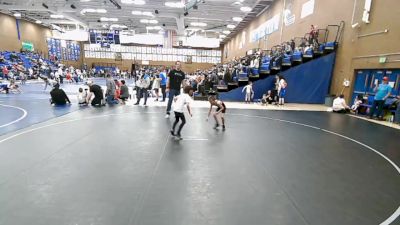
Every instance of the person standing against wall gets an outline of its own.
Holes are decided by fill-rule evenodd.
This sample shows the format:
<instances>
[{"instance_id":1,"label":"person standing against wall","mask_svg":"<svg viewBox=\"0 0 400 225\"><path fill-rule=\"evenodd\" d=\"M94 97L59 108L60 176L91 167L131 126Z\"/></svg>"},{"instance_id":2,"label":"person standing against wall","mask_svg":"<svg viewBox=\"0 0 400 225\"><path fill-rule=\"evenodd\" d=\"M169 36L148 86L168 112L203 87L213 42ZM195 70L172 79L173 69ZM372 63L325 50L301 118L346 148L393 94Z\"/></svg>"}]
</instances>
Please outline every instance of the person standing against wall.
<instances>
[{"instance_id":1,"label":"person standing against wall","mask_svg":"<svg viewBox=\"0 0 400 225\"><path fill-rule=\"evenodd\" d=\"M400 95L398 96L397 97L397 108L395 112L395 117L394 122L398 124L400 124Z\"/></svg>"},{"instance_id":2,"label":"person standing against wall","mask_svg":"<svg viewBox=\"0 0 400 225\"><path fill-rule=\"evenodd\" d=\"M169 96L165 119L166 118L169 118L170 114L171 107L174 97L180 94L181 85L183 81L185 78L185 74L181 69L181 63L182 62L178 61L175 64L175 68L169 72L168 77L167 84L166 86L166 90L169 91Z\"/></svg>"},{"instance_id":3,"label":"person standing against wall","mask_svg":"<svg viewBox=\"0 0 400 225\"><path fill-rule=\"evenodd\" d=\"M381 84L377 84L374 89L374 92L376 92L373 103L370 109L369 117L371 120L374 116L375 111L378 106L377 113L377 117L378 119L382 119L382 112L384 105L386 99L390 96L392 89L392 87L388 84L389 78L385 76L384 78L383 76L383 83Z\"/></svg>"}]
</instances>

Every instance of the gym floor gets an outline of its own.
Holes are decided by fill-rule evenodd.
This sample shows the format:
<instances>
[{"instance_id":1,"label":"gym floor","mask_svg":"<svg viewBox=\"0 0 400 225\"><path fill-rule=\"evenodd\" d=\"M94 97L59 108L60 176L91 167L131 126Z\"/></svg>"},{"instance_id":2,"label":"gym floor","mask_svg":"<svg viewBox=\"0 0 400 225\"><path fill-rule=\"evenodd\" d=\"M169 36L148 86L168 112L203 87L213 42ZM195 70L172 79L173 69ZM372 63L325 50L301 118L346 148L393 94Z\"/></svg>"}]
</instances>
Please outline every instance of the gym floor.
<instances>
[{"instance_id":1,"label":"gym floor","mask_svg":"<svg viewBox=\"0 0 400 225\"><path fill-rule=\"evenodd\" d=\"M178 142L168 134L173 119L164 119L165 107L120 106L97 108L87 107L81 110L75 105L62 108L49 107L47 97L31 99L28 93L14 98L9 96L0 98L0 207L0 225L24 225L28 224L53 225L186 225L190 224L241 225L277 224L294 225L353 225L400 224L400 170L399 131L352 117L323 112L277 111L234 109L228 109L226 132L212 129L213 121L205 122L207 109L194 108L194 117L189 119L182 132L183 140Z\"/></svg>"}]
</instances>

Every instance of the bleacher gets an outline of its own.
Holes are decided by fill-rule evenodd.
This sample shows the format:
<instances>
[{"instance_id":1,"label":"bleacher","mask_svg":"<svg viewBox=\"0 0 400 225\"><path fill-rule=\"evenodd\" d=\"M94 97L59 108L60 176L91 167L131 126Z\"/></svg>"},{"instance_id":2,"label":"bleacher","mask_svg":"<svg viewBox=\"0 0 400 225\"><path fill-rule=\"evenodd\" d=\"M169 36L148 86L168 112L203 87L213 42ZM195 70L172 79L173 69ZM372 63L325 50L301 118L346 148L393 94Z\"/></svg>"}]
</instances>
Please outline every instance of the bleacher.
<instances>
[{"instance_id":1,"label":"bleacher","mask_svg":"<svg viewBox=\"0 0 400 225\"><path fill-rule=\"evenodd\" d=\"M46 71L43 71L42 75L48 75L52 70L56 70L57 66L56 63L44 58L37 54L29 52L21 52L23 53L6 51L0 53L0 79L6 79L2 71L2 68L5 67L14 74L14 78L18 80L19 76L16 67L18 65L22 65L24 68L24 73L28 75L28 69L33 68L38 65L40 60L42 65L46 65ZM37 78L36 76L32 77L26 77L29 79Z\"/></svg>"},{"instance_id":2,"label":"bleacher","mask_svg":"<svg viewBox=\"0 0 400 225\"><path fill-rule=\"evenodd\" d=\"M277 74L298 66L302 64L329 54L336 51L339 45L342 35L344 27L344 23L343 21L336 25L328 25L326 28L317 30L316 40L311 41L308 32L302 37L295 37L292 39L295 48L287 52L285 46L291 43L285 42L279 45L274 46L270 49L264 50L255 50L253 55L248 55L239 59L239 62L246 62L253 57L260 57L258 67L252 68L245 64L241 69L235 69L232 75L232 82L221 86L221 84L217 90L220 92L227 92L246 85L250 81L256 81L260 79L264 79L271 75ZM260 55L256 55L257 51Z\"/></svg>"}]
</instances>

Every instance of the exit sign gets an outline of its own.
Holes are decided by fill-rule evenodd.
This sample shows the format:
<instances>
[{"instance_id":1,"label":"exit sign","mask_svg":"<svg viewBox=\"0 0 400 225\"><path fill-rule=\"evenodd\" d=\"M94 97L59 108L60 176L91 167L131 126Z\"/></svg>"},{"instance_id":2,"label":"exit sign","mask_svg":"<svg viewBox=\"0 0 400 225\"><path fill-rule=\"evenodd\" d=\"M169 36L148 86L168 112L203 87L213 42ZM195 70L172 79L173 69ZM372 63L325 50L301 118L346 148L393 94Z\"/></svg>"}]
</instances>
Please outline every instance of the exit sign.
<instances>
[{"instance_id":1,"label":"exit sign","mask_svg":"<svg viewBox=\"0 0 400 225\"><path fill-rule=\"evenodd\" d=\"M386 57L380 57L379 59L379 63L386 63L387 59Z\"/></svg>"}]
</instances>

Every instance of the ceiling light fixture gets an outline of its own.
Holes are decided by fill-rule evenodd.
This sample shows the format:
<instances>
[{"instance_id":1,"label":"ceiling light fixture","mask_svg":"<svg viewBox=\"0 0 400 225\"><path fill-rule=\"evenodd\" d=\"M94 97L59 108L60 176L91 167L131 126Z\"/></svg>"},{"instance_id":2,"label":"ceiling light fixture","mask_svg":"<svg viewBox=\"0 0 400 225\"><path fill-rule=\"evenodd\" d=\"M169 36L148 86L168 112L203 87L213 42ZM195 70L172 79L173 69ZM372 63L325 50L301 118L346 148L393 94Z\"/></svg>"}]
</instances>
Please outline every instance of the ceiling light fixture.
<instances>
[{"instance_id":1,"label":"ceiling light fixture","mask_svg":"<svg viewBox=\"0 0 400 225\"><path fill-rule=\"evenodd\" d=\"M227 27L229 29L234 29L235 27L236 26L232 24L228 24Z\"/></svg>"},{"instance_id":2,"label":"ceiling light fixture","mask_svg":"<svg viewBox=\"0 0 400 225\"><path fill-rule=\"evenodd\" d=\"M196 26L203 27L207 26L207 24L202 22L191 22L191 26Z\"/></svg>"},{"instance_id":3,"label":"ceiling light fixture","mask_svg":"<svg viewBox=\"0 0 400 225\"><path fill-rule=\"evenodd\" d=\"M219 38L222 39L226 38L226 35L219 35Z\"/></svg>"},{"instance_id":4,"label":"ceiling light fixture","mask_svg":"<svg viewBox=\"0 0 400 225\"><path fill-rule=\"evenodd\" d=\"M107 13L107 10L105 9L83 9L81 12L82 16L83 15L86 13Z\"/></svg>"},{"instance_id":5,"label":"ceiling light fixture","mask_svg":"<svg viewBox=\"0 0 400 225\"><path fill-rule=\"evenodd\" d=\"M153 12L147 12L149 11L144 12L140 11L132 11L132 15L140 15L153 17L155 16L151 13Z\"/></svg>"},{"instance_id":6,"label":"ceiling light fixture","mask_svg":"<svg viewBox=\"0 0 400 225\"><path fill-rule=\"evenodd\" d=\"M96 13L107 13L107 10L105 9L96 9Z\"/></svg>"},{"instance_id":7,"label":"ceiling light fixture","mask_svg":"<svg viewBox=\"0 0 400 225\"><path fill-rule=\"evenodd\" d=\"M117 22L118 20L118 18L112 18L102 17L101 16L100 21L105 22L109 22L107 21L113 22Z\"/></svg>"},{"instance_id":8,"label":"ceiling light fixture","mask_svg":"<svg viewBox=\"0 0 400 225\"><path fill-rule=\"evenodd\" d=\"M140 21L141 23L156 24L159 22L156 20L141 19Z\"/></svg>"},{"instance_id":9,"label":"ceiling light fixture","mask_svg":"<svg viewBox=\"0 0 400 225\"><path fill-rule=\"evenodd\" d=\"M142 12L142 15L146 16L150 16L153 17L155 16L151 13L153 12L147 12L149 11L145 12Z\"/></svg>"},{"instance_id":10,"label":"ceiling light fixture","mask_svg":"<svg viewBox=\"0 0 400 225\"><path fill-rule=\"evenodd\" d=\"M21 17L21 13L14 13L14 15L13 13L14 17L20 18Z\"/></svg>"},{"instance_id":11,"label":"ceiling light fixture","mask_svg":"<svg viewBox=\"0 0 400 225\"><path fill-rule=\"evenodd\" d=\"M110 27L110 29L125 29L128 27L126 25L112 24Z\"/></svg>"},{"instance_id":12,"label":"ceiling light fixture","mask_svg":"<svg viewBox=\"0 0 400 225\"><path fill-rule=\"evenodd\" d=\"M55 19L61 19L65 17L62 15L53 14L49 16L52 18Z\"/></svg>"},{"instance_id":13,"label":"ceiling light fixture","mask_svg":"<svg viewBox=\"0 0 400 225\"><path fill-rule=\"evenodd\" d=\"M161 27L159 26L147 26L146 29L149 30L161 30Z\"/></svg>"},{"instance_id":14,"label":"ceiling light fixture","mask_svg":"<svg viewBox=\"0 0 400 225\"><path fill-rule=\"evenodd\" d=\"M241 22L243 19L240 17L233 17L232 20L236 22Z\"/></svg>"},{"instance_id":15,"label":"ceiling light fixture","mask_svg":"<svg viewBox=\"0 0 400 225\"><path fill-rule=\"evenodd\" d=\"M183 8L185 7L184 3L180 2L165 2L165 6L175 8Z\"/></svg>"},{"instance_id":16,"label":"ceiling light fixture","mask_svg":"<svg viewBox=\"0 0 400 225\"><path fill-rule=\"evenodd\" d=\"M239 9L244 12L248 12L252 11L252 8L247 6L244 6Z\"/></svg>"},{"instance_id":17,"label":"ceiling light fixture","mask_svg":"<svg viewBox=\"0 0 400 225\"><path fill-rule=\"evenodd\" d=\"M97 11L94 9L84 9L80 12L87 13L94 13Z\"/></svg>"},{"instance_id":18,"label":"ceiling light fixture","mask_svg":"<svg viewBox=\"0 0 400 225\"><path fill-rule=\"evenodd\" d=\"M121 3L125 4L129 4L142 5L146 4L147 3L143 0L121 0Z\"/></svg>"},{"instance_id":19,"label":"ceiling light fixture","mask_svg":"<svg viewBox=\"0 0 400 225\"><path fill-rule=\"evenodd\" d=\"M36 20L37 25L38 24L42 24L42 21L38 20Z\"/></svg>"},{"instance_id":20,"label":"ceiling light fixture","mask_svg":"<svg viewBox=\"0 0 400 225\"><path fill-rule=\"evenodd\" d=\"M229 35L231 32L227 30L224 30L223 33L227 35Z\"/></svg>"}]
</instances>

